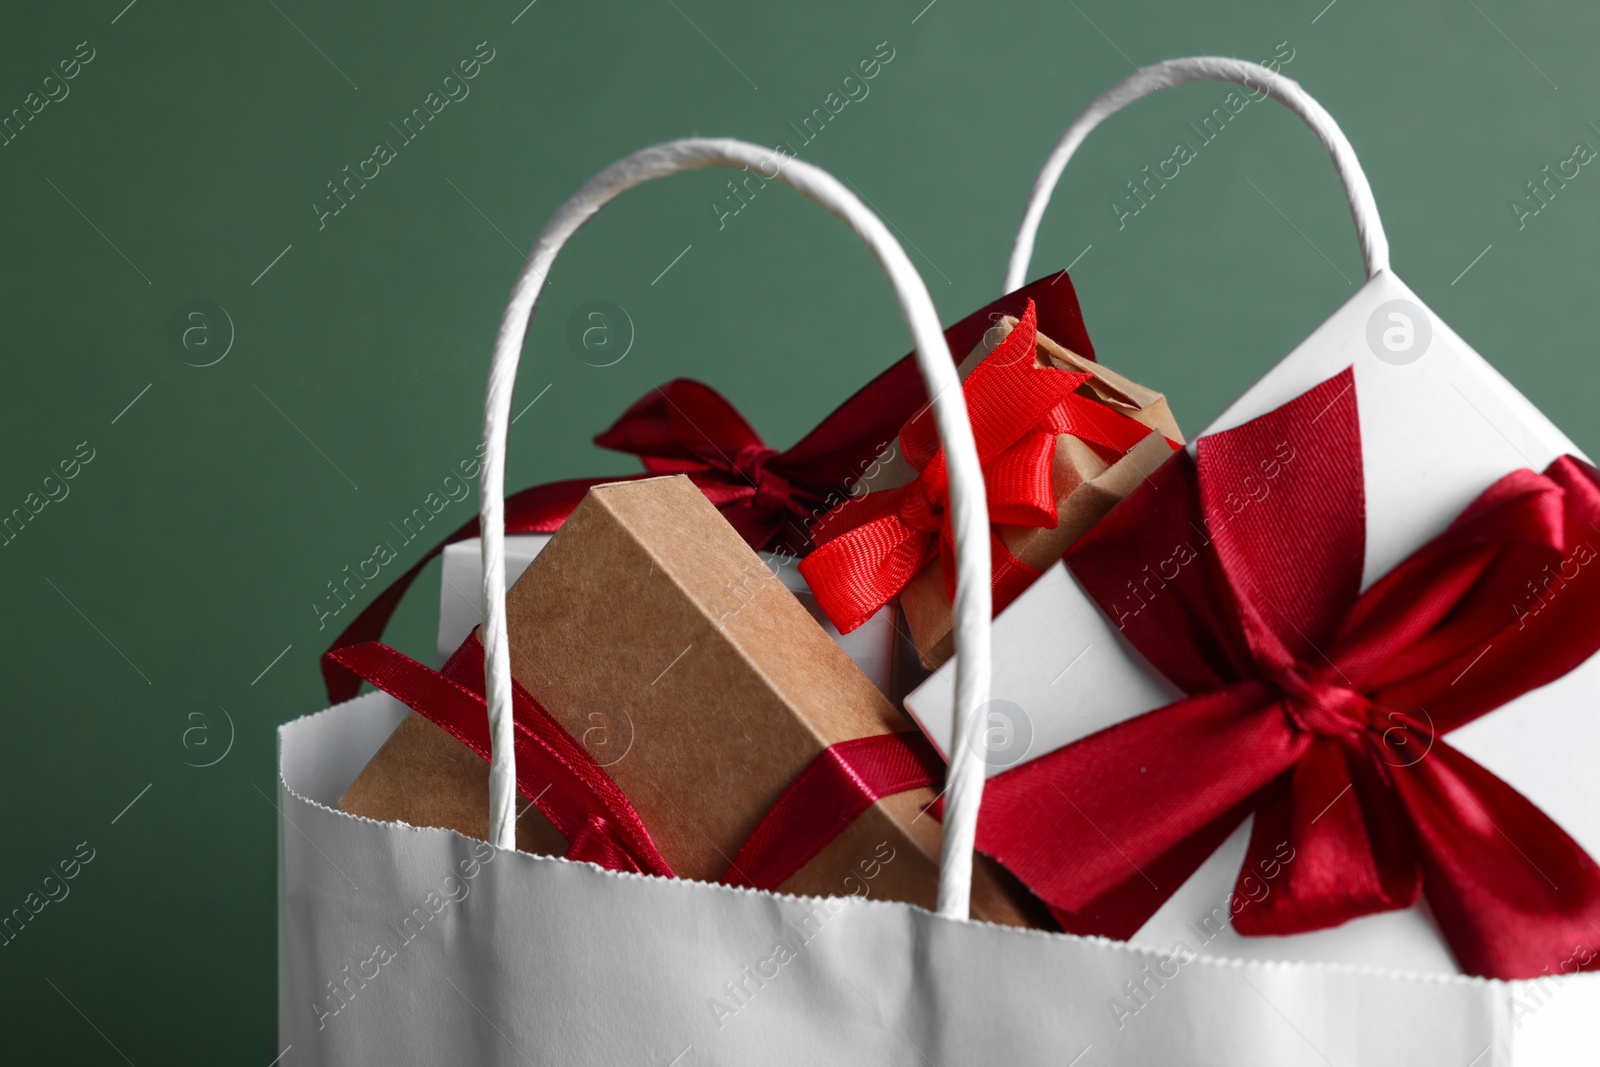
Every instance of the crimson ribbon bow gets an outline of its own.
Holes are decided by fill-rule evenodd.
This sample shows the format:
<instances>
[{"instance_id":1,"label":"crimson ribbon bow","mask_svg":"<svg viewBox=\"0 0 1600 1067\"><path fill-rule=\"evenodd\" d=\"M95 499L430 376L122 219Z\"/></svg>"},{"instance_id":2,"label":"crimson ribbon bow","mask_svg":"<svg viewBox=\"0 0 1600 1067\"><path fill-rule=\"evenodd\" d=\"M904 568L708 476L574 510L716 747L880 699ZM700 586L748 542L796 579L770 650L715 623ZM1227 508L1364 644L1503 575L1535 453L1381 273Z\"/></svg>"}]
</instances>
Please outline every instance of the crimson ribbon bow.
<instances>
[{"instance_id":1,"label":"crimson ribbon bow","mask_svg":"<svg viewBox=\"0 0 1600 1067\"><path fill-rule=\"evenodd\" d=\"M1199 439L1196 455L1179 452L1067 553L1067 562L1081 583L1152 666L1189 695L998 775L989 783L977 841L1053 908L1070 932L1131 936L1250 813L1255 822L1233 906L1237 930L1251 936L1301 933L1412 905L1422 893L1463 970L1507 980L1551 973L1600 930L1600 871L1582 848L1531 802L1441 736L1569 672L1600 648L1600 591L1593 544L1600 527L1600 471L1568 456L1540 473L1520 469L1494 483L1439 535L1361 593L1366 531L1362 453L1353 374L1348 369L1283 407L1238 428ZM1264 896L1243 892L1252 870L1278 870L1286 842L1293 858Z\"/></svg>"},{"instance_id":2,"label":"crimson ribbon bow","mask_svg":"<svg viewBox=\"0 0 1600 1067\"><path fill-rule=\"evenodd\" d=\"M962 383L985 481L991 523L1054 529L1059 519L1052 475L1058 435L1073 434L1113 462L1155 430L1079 392L1091 375L1038 365L1036 356L1037 316L1031 299L1015 327ZM910 483L848 499L823 518L816 531L817 547L799 566L818 602L842 633L852 631L900 593L911 579L935 558L941 559L947 591L954 592L953 537L948 507L948 477L931 410L925 406L899 435L904 458L918 474ZM1041 573L1011 554L996 533L990 532L995 611L1001 610Z\"/></svg>"},{"instance_id":3,"label":"crimson ribbon bow","mask_svg":"<svg viewBox=\"0 0 1600 1067\"><path fill-rule=\"evenodd\" d=\"M753 548L802 555L811 549L811 530L816 518L845 498L850 483L863 474L927 398L914 355L907 355L857 392L790 450L772 450L727 400L703 383L681 378L651 391L594 440L602 447L638 455L647 470L642 474L567 480L532 487L506 498L507 533L547 533L556 530L591 487L602 483L680 473L688 475ZM987 305L945 331L952 352L968 352L999 316L1019 314L1036 300L1041 328L1088 358L1094 355L1070 281L1060 274L1036 281ZM379 639L403 597L425 566L449 544L479 535L476 517L451 532L375 598L332 643L328 652ZM324 656L322 669L330 699L336 703L356 696L361 680L335 658Z\"/></svg>"}]
</instances>

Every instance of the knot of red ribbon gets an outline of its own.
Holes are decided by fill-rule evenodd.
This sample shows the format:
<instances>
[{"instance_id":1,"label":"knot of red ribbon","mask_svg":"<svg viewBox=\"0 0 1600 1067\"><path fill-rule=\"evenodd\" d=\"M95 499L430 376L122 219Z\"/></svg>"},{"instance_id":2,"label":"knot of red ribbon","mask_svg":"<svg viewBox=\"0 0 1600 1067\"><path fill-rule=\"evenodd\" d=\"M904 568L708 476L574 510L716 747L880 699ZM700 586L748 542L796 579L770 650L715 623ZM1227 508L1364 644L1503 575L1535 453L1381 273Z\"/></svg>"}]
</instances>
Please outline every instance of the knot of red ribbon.
<instances>
[{"instance_id":1,"label":"knot of red ribbon","mask_svg":"<svg viewBox=\"0 0 1600 1067\"><path fill-rule=\"evenodd\" d=\"M894 513L907 530L923 534L939 534L947 521L945 511L948 486L943 477L943 468L930 465L922 470L912 484L894 492Z\"/></svg>"},{"instance_id":2,"label":"knot of red ribbon","mask_svg":"<svg viewBox=\"0 0 1600 1067\"><path fill-rule=\"evenodd\" d=\"M759 443L748 443L733 456L731 465L732 471L755 489L749 505L756 511L776 514L793 513L797 507L793 484L772 463L783 455L777 450Z\"/></svg>"},{"instance_id":3,"label":"knot of red ribbon","mask_svg":"<svg viewBox=\"0 0 1600 1067\"><path fill-rule=\"evenodd\" d=\"M1351 738L1372 727L1368 714L1373 706L1367 698L1353 689L1316 674L1308 676L1294 667L1269 679L1277 688L1286 713L1299 730L1317 737L1336 738Z\"/></svg>"},{"instance_id":4,"label":"knot of red ribbon","mask_svg":"<svg viewBox=\"0 0 1600 1067\"><path fill-rule=\"evenodd\" d=\"M963 390L985 479L989 515L993 524L1054 528L1059 520L1052 475L1058 436L1066 433L1079 438L1113 462L1155 430L1079 391L1091 375L1040 365L1036 355L1038 326L1035 306L1030 299L1017 325L965 380ZM853 631L902 591L908 582L935 558L941 559L947 590L954 594L953 537L948 509L948 477L931 410L925 407L899 434L903 457L918 474L910 483L848 499L826 515L816 528L816 548L799 566L819 604L841 632ZM1013 556L996 534L990 534L996 612L1015 598L1040 572Z\"/></svg>"},{"instance_id":5,"label":"knot of red ribbon","mask_svg":"<svg viewBox=\"0 0 1600 1067\"><path fill-rule=\"evenodd\" d=\"M908 354L857 392L789 450L772 450L730 403L708 385L681 378L651 391L594 440L599 446L639 456L647 473L569 480L530 487L507 498L505 512L507 533L547 533L556 530L593 485L673 473L686 473L754 549L802 555L811 550L813 522L847 497L849 485L864 474L927 399L914 356ZM1036 299L1042 328L1089 359L1094 355L1070 281L1058 274L1037 280L971 314L944 333L952 352L970 351L997 316L1019 313ZM479 535L475 517L441 540L369 604L331 644L329 652L380 638L403 597L424 567L451 543ZM322 667L330 699L336 702L354 697L361 681L335 658L324 657Z\"/></svg>"},{"instance_id":6,"label":"knot of red ribbon","mask_svg":"<svg viewBox=\"0 0 1600 1067\"><path fill-rule=\"evenodd\" d=\"M1600 471L1567 456L1544 471L1516 470L1487 489L1447 529L1363 592L1360 585L1365 553L1364 475L1353 373L1348 370L1273 412L1176 454L1066 554L1075 576L1149 663L1189 696L1120 723L990 779L977 841L1051 906L1068 930L1124 938L1133 935L1247 816L1255 817L1234 909L1236 930L1247 935L1292 935L1411 905L1424 895L1444 937L1467 973L1508 980L1556 972L1578 947L1600 939L1600 869L1580 846L1527 798L1444 740L1443 735L1567 673L1600 649L1600 568L1585 568L1600 537ZM1245 889L1251 871L1277 869L1286 849L1292 858L1265 896Z\"/></svg>"},{"instance_id":7,"label":"knot of red ribbon","mask_svg":"<svg viewBox=\"0 0 1600 1067\"><path fill-rule=\"evenodd\" d=\"M638 478L680 473L689 476L749 544L762 547L785 547L795 552L807 543L812 512L826 509L828 496L839 493L855 472L841 461L841 454L820 455L808 438L787 452L769 447L732 404L707 385L688 379L678 379L652 391L625 412L612 427L594 439L599 446L638 455L648 472ZM816 432L839 432L840 415L836 411ZM855 426L851 435L859 438L868 427ZM856 440L852 453L863 450L867 442Z\"/></svg>"}]
</instances>

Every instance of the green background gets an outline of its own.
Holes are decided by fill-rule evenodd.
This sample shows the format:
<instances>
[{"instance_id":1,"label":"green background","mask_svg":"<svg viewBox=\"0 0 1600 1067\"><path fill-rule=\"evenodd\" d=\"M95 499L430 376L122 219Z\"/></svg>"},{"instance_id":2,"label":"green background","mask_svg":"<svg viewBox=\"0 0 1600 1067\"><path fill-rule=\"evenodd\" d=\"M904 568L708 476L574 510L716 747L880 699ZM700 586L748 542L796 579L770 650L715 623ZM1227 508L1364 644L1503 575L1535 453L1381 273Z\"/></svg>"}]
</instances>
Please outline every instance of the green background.
<instances>
[{"instance_id":1,"label":"green background","mask_svg":"<svg viewBox=\"0 0 1600 1067\"><path fill-rule=\"evenodd\" d=\"M70 888L0 951L0 1061L267 1064L276 1056L274 726L325 704L315 661L340 621L320 631L314 603L475 449L490 342L522 253L552 210L595 170L644 145L693 133L778 141L884 41L895 57L800 156L850 179L903 236L946 322L997 296L1011 239L1036 168L1070 118L1135 65L1186 53L1266 58L1287 41L1286 68L1337 116L1366 165L1394 247L1394 267L1435 310L1589 451L1600 449L1591 338L1600 322L1592 268L1600 179L1588 166L1520 230L1509 201L1581 141L1600 148L1600 72L1592 61L1600 13L1591 3L1429 2L986 3L956 0L786 5L479 0L446 4L100 1L11 7L0 32L0 114L19 106L83 40L96 56L0 155L1 513L18 506L85 440L96 457L0 554L6 731L0 750L0 914L18 906L84 840L96 851ZM546 392L513 429L510 484L634 469L587 441L649 387L679 374L705 379L729 396L775 446L784 447L909 346L884 280L846 229L776 184L721 226L712 205L728 175L713 170L633 191L587 228L558 265L528 346L515 408ZM1101 358L1169 394L1185 428L1197 429L1353 292L1362 268L1334 172L1312 136L1284 109L1253 104L1120 231L1108 203L1227 94L1198 84L1141 103L1089 139L1044 224L1032 277L1078 262L1072 272ZM320 226L313 205L345 165L353 167L481 41L495 58L343 211ZM592 367L567 343L567 320L590 299L625 309L636 341L620 364ZM431 655L438 580L428 571L390 636L401 649ZM235 342L219 364L226 322L175 345L170 327L201 300L224 308ZM475 504L452 503L432 531L466 520Z\"/></svg>"}]
</instances>

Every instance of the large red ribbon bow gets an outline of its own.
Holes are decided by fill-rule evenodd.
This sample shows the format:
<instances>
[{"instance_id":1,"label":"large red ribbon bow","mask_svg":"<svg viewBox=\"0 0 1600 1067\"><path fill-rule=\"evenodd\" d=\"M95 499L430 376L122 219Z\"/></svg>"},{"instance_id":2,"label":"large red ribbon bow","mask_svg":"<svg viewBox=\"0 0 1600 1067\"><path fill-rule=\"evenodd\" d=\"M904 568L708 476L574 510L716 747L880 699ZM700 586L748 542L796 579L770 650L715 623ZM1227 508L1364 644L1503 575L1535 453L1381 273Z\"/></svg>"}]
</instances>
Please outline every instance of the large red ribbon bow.
<instances>
[{"instance_id":1,"label":"large red ribbon bow","mask_svg":"<svg viewBox=\"0 0 1600 1067\"><path fill-rule=\"evenodd\" d=\"M651 391L594 440L602 447L638 455L647 471L642 474L576 479L531 487L506 498L507 533L546 533L556 530L591 487L602 483L680 473L688 475L753 548L800 555L810 550L814 520L846 498L849 485L863 474L927 398L913 355L907 355L857 392L788 451L772 450L728 401L703 383L681 378ZM1035 300L1042 328L1088 358L1094 357L1070 281L1060 274L1036 281L997 300L948 329L945 335L952 352L968 352L1000 315L1017 314ZM399 604L424 567L449 544L479 535L476 517L452 531L374 599L330 645L329 652L380 638ZM355 696L361 680L333 658L323 658L322 669L330 699L337 703Z\"/></svg>"},{"instance_id":2,"label":"large red ribbon bow","mask_svg":"<svg viewBox=\"0 0 1600 1067\"><path fill-rule=\"evenodd\" d=\"M1080 740L990 780L977 844L1019 876L1075 932L1130 937L1250 813L1255 823L1233 905L1236 929L1247 935L1290 935L1413 904L1422 893L1463 970L1508 980L1555 972L1600 934L1600 869L1577 843L1519 792L1443 740L1443 735L1567 673L1600 649L1600 567L1590 567L1600 535L1600 471L1566 456L1541 473L1519 469L1493 484L1438 536L1361 593L1365 541L1363 463L1353 373L1347 370L1281 408L1238 428L1199 439L1196 456L1180 451L1066 554L1074 574L1133 645L1188 697ZM1246 892L1255 871L1278 872L1266 892Z\"/></svg>"},{"instance_id":3,"label":"large red ribbon bow","mask_svg":"<svg viewBox=\"0 0 1600 1067\"><path fill-rule=\"evenodd\" d=\"M1114 461L1155 430L1078 392L1091 375L1038 365L1036 354L1037 318L1031 299L1017 325L962 384L984 477L991 523L1054 529L1058 519L1052 472L1058 435L1072 434ZM948 483L944 453L939 446L931 410L925 406L899 435L904 458L918 474L910 483L848 499L823 518L816 531L817 547L799 566L821 608L842 632L853 631L904 589L907 583L936 557L942 559L946 587L953 592L953 535L947 507ZM1002 609L1041 573L1010 554L997 535L991 533L995 611Z\"/></svg>"}]
</instances>

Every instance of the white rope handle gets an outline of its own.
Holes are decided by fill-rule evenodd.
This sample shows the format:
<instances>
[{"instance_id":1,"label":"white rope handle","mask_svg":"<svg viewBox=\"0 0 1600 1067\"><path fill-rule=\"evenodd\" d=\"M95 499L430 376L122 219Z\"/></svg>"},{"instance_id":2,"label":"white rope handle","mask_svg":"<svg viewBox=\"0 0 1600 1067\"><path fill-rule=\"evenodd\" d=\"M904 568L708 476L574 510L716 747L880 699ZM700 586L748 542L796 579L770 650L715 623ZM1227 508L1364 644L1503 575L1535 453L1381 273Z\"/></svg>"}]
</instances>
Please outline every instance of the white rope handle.
<instances>
[{"instance_id":1,"label":"white rope handle","mask_svg":"<svg viewBox=\"0 0 1600 1067\"><path fill-rule=\"evenodd\" d=\"M515 284L495 342L486 398L480 504L487 692L492 740L490 838L497 847L515 849L515 769L513 748L512 689L506 621L503 499L506 446L514 383L527 327L557 253L580 227L621 192L652 179L713 165L757 169L765 180L779 179L841 219L871 250L889 280L911 333L949 468L949 506L955 535L958 583L954 612L957 649L955 738L949 771L938 909L941 915L964 920L968 915L972 853L986 769L970 744L968 725L989 693L991 608L989 527L983 476L958 377L927 288L901 247L877 216L827 172L782 153L737 140L696 138L670 142L639 151L598 173L555 213L537 239L531 258Z\"/></svg>"},{"instance_id":2,"label":"white rope handle","mask_svg":"<svg viewBox=\"0 0 1600 1067\"><path fill-rule=\"evenodd\" d=\"M1105 119L1135 101L1158 90L1200 80L1233 82L1266 93L1298 114L1317 135L1333 161L1345 189L1369 278L1389 269L1389 247L1368 181L1351 145L1330 114L1295 81L1253 62L1223 57L1193 57L1170 60L1141 69L1096 99L1067 129L1036 178L1010 258L1003 291L1010 292L1023 286L1043 213L1067 163L1090 132Z\"/></svg>"}]
</instances>

